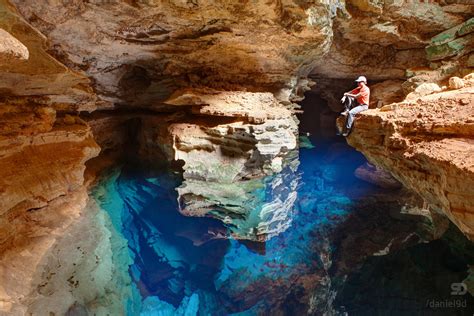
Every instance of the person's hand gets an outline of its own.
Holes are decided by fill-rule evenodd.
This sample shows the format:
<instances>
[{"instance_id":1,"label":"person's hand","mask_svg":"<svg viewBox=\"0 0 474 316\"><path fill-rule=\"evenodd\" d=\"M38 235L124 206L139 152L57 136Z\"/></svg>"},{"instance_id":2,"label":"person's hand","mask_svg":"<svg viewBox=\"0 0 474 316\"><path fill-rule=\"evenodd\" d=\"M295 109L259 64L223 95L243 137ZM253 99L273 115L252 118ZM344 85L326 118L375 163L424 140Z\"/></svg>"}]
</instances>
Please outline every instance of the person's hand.
<instances>
[{"instance_id":1,"label":"person's hand","mask_svg":"<svg viewBox=\"0 0 474 316\"><path fill-rule=\"evenodd\" d=\"M346 96L350 93L345 92L347 93L344 93L344 96Z\"/></svg>"}]
</instances>

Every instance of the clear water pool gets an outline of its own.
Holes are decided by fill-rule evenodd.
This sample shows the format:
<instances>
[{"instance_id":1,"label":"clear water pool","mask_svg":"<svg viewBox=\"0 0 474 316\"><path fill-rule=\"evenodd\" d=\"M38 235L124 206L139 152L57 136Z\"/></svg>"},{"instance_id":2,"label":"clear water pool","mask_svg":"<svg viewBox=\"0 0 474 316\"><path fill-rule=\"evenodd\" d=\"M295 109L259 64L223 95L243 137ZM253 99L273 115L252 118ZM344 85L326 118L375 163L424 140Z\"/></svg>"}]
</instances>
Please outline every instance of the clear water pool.
<instances>
[{"instance_id":1,"label":"clear water pool","mask_svg":"<svg viewBox=\"0 0 474 316\"><path fill-rule=\"evenodd\" d=\"M127 313L131 315L293 315L334 313L345 314L379 314L389 307L396 313L438 312L425 304L428 298L450 298L450 283L463 281L467 276L468 265L474 263L472 248L458 232L453 232L447 239L419 245L426 219L416 215L399 214L404 204L400 192L379 189L354 177L354 170L366 161L363 156L338 139L312 140L314 148L300 148L297 169L284 169L280 191L259 189L262 203L290 194L296 194L296 201L285 215L289 217L289 226L265 242L247 241L224 238L229 235L229 227L215 219L182 216L178 211L176 187L182 184L179 174L169 170L149 171L126 167L112 171L96 188L96 198L103 211L109 215L115 227L128 243L128 255L133 263L129 268L134 295L126 299ZM263 182L269 186L274 180L270 177ZM472 296L464 297L472 305Z\"/></svg>"}]
</instances>

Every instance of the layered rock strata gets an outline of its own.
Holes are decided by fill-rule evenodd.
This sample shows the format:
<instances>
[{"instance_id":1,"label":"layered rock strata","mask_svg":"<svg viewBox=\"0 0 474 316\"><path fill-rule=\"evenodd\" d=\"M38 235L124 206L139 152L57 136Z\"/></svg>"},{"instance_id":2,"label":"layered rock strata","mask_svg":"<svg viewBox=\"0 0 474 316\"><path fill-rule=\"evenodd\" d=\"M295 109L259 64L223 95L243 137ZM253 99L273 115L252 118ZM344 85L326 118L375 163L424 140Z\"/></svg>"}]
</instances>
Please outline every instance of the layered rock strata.
<instances>
[{"instance_id":1,"label":"layered rock strata","mask_svg":"<svg viewBox=\"0 0 474 316\"><path fill-rule=\"evenodd\" d=\"M201 117L186 116L174 118L170 117L168 122L162 117L143 117L139 137L139 156L146 157L151 161L163 160L181 162L183 171L183 184L178 188L180 211L189 216L210 216L218 218L234 227L234 237L260 240L271 237L287 228L291 219L289 213L295 200L294 194L282 193L278 204L273 197L266 205L265 187L271 187L278 192L278 177L272 180L271 176L282 171L287 164L294 171L298 164L292 164L289 155L297 149L297 123L291 112L280 104L271 93L236 92L203 90L194 90L178 91L166 103L181 107L190 107L192 113ZM206 117L214 117L212 122Z\"/></svg>"},{"instance_id":2,"label":"layered rock strata","mask_svg":"<svg viewBox=\"0 0 474 316\"><path fill-rule=\"evenodd\" d=\"M420 194L431 208L439 212L444 212L471 240L474 236L474 191L474 110L474 81L471 75L462 80L466 87L456 90L449 90L428 95L415 100L396 103L362 113L357 119L356 126L348 140L350 144L360 151L373 163L389 171L404 185Z\"/></svg>"},{"instance_id":3,"label":"layered rock strata","mask_svg":"<svg viewBox=\"0 0 474 316\"><path fill-rule=\"evenodd\" d=\"M272 105L276 116L288 121L267 123L266 113L269 109L263 96L244 102L247 109L237 109L238 93L223 115L235 125L216 127L213 136L218 142L226 142L227 129L250 135L249 139L256 138L256 150L242 150L245 157L255 156L258 167L242 167L242 173L259 168L261 175L280 169L285 151L296 147L296 124L280 102L284 101L286 106L299 97L309 81L298 78L309 72L313 60L326 52L331 36L331 23L337 7L320 3L309 6L294 3L272 4L262 2L253 7L230 4L226 5L174 3L68 3L13 2L1 1L2 53L1 75L2 101L2 162L5 166L2 187L2 222L6 224L1 244L13 244L11 223L19 214L46 206L49 201L72 192L83 184L84 162L98 154L98 148L91 136L90 125L104 152L121 150L130 143L119 138L130 137L130 132L120 124L129 124L136 118L141 119L141 114L113 119L95 116L84 122L76 117L79 112L117 108L147 108L177 111L178 105L164 102L179 88L217 85L229 90L253 89L275 92L277 99L271 94L263 94ZM222 109L202 106L198 115L222 116ZM278 133L279 123L287 125L282 130L281 143L269 139ZM258 115L252 107L260 101L263 107ZM186 168L190 170L197 165L191 156ZM182 159L172 152L166 159ZM199 119L190 123L198 131ZM249 118L259 126L247 125ZM244 141L234 145L235 151L241 145ZM253 34L259 24L261 32ZM247 123L237 123L244 117ZM88 164L94 169L97 162ZM274 129L268 136L266 130Z\"/></svg>"},{"instance_id":4,"label":"layered rock strata","mask_svg":"<svg viewBox=\"0 0 474 316\"><path fill-rule=\"evenodd\" d=\"M25 221L17 221L14 226L16 235L15 247L3 252L0 262L0 315L40 315L46 312L60 315L81 313L87 311L98 314L113 313L117 315L123 314L130 306L129 300L135 295L130 285L131 279L128 273L129 260L127 256L127 244L117 233L109 218L102 213L93 202L87 203L88 192L83 189L51 201L47 206L38 211L30 212L22 216Z\"/></svg>"},{"instance_id":5,"label":"layered rock strata","mask_svg":"<svg viewBox=\"0 0 474 316\"><path fill-rule=\"evenodd\" d=\"M319 1L309 4L291 0L273 3L258 1L250 4L222 1L193 2L181 1L137 1L99 2L41 3L21 0L13 2L24 16L51 41L51 52L66 65L77 70L82 70L94 80L94 86L103 101L98 107L105 108L124 106L163 108L163 102L178 88L201 86L230 90L276 91L282 100L299 93L298 89L305 84L298 80L312 70L312 62L323 55L329 48L332 35L332 20L341 4Z\"/></svg>"},{"instance_id":6,"label":"layered rock strata","mask_svg":"<svg viewBox=\"0 0 474 316\"><path fill-rule=\"evenodd\" d=\"M378 1L347 1L345 14L339 14L334 23L334 37L331 48L325 58L316 63L311 76L321 87L316 89L335 111L342 111L338 96L352 88L354 78L360 75L365 75L374 91L379 90L379 93L373 93L371 107L402 101L406 95L424 83L430 82L441 85L450 77L456 75L461 77L473 71L473 65L468 61L472 59L472 20L473 4L440 4L431 2L405 1Z\"/></svg>"},{"instance_id":7,"label":"layered rock strata","mask_svg":"<svg viewBox=\"0 0 474 316\"><path fill-rule=\"evenodd\" d=\"M95 1L41 2L30 0L0 0L0 166L0 249L2 265L1 311L7 313L33 313L44 306L40 300L49 295L60 297L53 287L74 272L66 250L60 255L69 266L53 275L42 268L51 265L59 248L81 236L79 229L91 224L95 240L83 238L90 252L107 247L110 237L103 225L92 225L93 211L87 213L84 168L88 160L88 180L93 180L98 171L123 155L147 158L154 163L178 162L182 165L184 182L178 189L182 212L192 216L212 215L233 225L236 238L265 239L286 229L294 197L283 189L279 178L271 174L282 171L297 145L296 126L292 111L312 82L306 78L311 69L328 97L336 95L352 84L352 78L364 72L371 79L380 80L380 101L386 104L400 99L400 93L427 91L423 83L443 80L455 73L461 74L472 67L471 38L473 5L425 3L398 1L256 1L251 4L228 1ZM468 234L472 235L471 196L456 179L470 173L469 160L461 157L470 152L469 124L453 109L445 111L459 120L452 124L436 117L441 129L419 126L419 122L400 122L403 132L388 127L386 135L402 148L397 150L380 142L372 146L364 143L374 132L371 127L364 130L364 119L360 119L360 135L355 133L350 141L373 161L389 170L405 185L419 191L426 189L425 197L435 209L443 210ZM248 199L262 198L254 191L263 184L271 187L280 201L258 210L257 219L248 221L252 205L242 198L231 204L225 195L231 191ZM70 286L74 293L53 311L60 314L71 307L72 312L83 312L82 303L95 302L75 281ZM433 163L436 177L420 170L420 180L406 175L413 147L422 169ZM421 128L426 137L447 138L436 142L411 135L409 128ZM85 271L101 274L100 262L84 261ZM416 103L410 115L424 115L426 109ZM110 159L90 160L100 152L97 142ZM425 57L425 47L434 52L431 59ZM421 104L436 105L434 100L423 99ZM338 100L333 97L333 109L338 109ZM458 90L456 95L465 95L467 90ZM72 303L74 297L80 298L77 306ZM39 283L53 277L53 283ZM376 132L385 133L386 124ZM447 159L447 153L460 156ZM106 291L99 287L97 297ZM173 112L165 116L156 112ZM26 269L23 261L32 263ZM85 115L98 109L100 113Z\"/></svg>"}]
</instances>

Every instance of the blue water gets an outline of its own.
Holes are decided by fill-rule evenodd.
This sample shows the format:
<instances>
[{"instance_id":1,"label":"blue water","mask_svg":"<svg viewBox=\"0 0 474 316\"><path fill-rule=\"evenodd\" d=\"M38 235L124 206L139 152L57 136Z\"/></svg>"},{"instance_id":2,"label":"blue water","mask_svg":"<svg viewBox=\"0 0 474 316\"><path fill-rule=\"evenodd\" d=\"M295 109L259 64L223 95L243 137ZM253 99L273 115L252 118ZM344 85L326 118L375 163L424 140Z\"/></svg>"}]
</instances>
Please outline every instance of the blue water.
<instances>
[{"instance_id":1,"label":"blue water","mask_svg":"<svg viewBox=\"0 0 474 316\"><path fill-rule=\"evenodd\" d=\"M229 235L230 228L216 219L187 217L178 212L176 187L183 183L179 173L166 170L153 172L125 167L115 171L103 181L96 195L99 204L110 216L114 224L128 242L128 250L133 263L129 268L134 289L138 294L128 304L128 315L267 315L277 314L299 315L309 311L316 314L331 311L337 294L334 290L338 273L350 273L351 267L360 264L377 249L363 246L375 227L396 227L386 235L377 237L382 244L396 238L404 239L414 231L416 222L389 218L380 205L387 210L401 208L395 200L377 204L375 196L391 194L353 177L354 170L365 161L364 157L340 140L312 140L314 148L302 148L284 171L282 190L294 190L298 197L290 212L291 221L288 228L265 242L243 241L221 237ZM361 244L361 249L347 250L347 236L352 234L361 238L361 243L350 240L356 246ZM262 196L262 201L271 201L275 192L269 189L256 192ZM263 184L271 185L273 179L269 177ZM355 226L352 222L363 223Z\"/></svg>"}]
</instances>

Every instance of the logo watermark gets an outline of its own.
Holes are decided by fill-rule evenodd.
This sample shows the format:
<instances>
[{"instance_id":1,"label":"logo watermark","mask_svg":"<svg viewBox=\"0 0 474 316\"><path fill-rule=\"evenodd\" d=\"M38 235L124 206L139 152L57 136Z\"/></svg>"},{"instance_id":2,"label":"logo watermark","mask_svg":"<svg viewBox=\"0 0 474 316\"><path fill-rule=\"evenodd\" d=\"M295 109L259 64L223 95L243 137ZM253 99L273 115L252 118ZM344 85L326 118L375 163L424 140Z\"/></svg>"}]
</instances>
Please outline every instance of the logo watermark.
<instances>
[{"instance_id":1,"label":"logo watermark","mask_svg":"<svg viewBox=\"0 0 474 316\"><path fill-rule=\"evenodd\" d=\"M463 297L468 291L467 285L464 283L452 283L450 287L451 291L450 293L453 297L446 299L427 299L425 307L433 309L448 309L463 308L467 308L467 299L463 298Z\"/></svg>"},{"instance_id":2,"label":"logo watermark","mask_svg":"<svg viewBox=\"0 0 474 316\"><path fill-rule=\"evenodd\" d=\"M452 283L451 286L451 291L452 289L451 295L465 295L467 292L467 285L463 283Z\"/></svg>"}]
</instances>

